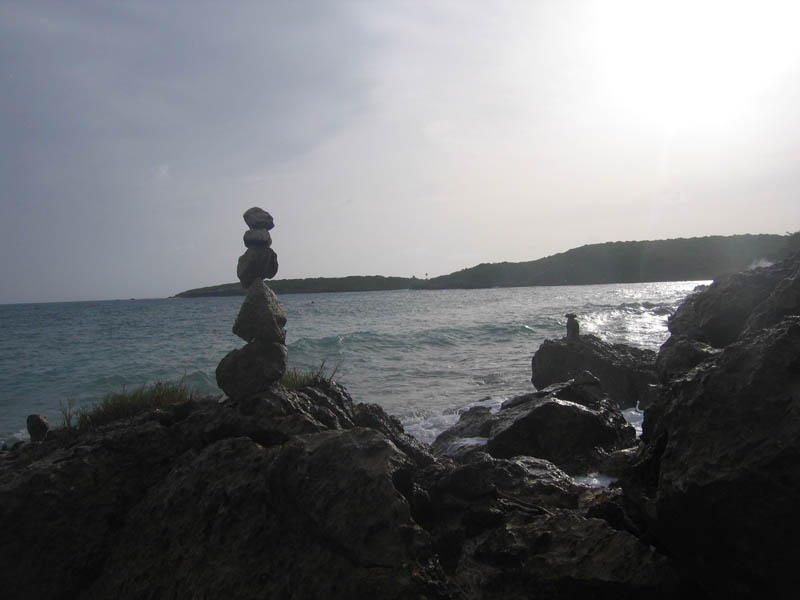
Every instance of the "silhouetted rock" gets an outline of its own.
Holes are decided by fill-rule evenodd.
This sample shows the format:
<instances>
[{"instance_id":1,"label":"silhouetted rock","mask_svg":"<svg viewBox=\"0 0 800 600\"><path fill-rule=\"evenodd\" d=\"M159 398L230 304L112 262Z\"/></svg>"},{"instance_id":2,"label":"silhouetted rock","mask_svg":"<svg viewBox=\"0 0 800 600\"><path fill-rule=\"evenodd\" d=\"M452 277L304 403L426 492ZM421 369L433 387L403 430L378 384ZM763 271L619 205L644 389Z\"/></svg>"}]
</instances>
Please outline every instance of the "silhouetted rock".
<instances>
[{"instance_id":1,"label":"silhouetted rock","mask_svg":"<svg viewBox=\"0 0 800 600\"><path fill-rule=\"evenodd\" d=\"M267 245L256 245L248 248L238 261L237 272L241 282L248 292L233 327L233 332L249 343L245 347L232 351L221 360L216 370L217 385L231 398L241 400L267 390L281 378L286 371L288 360L285 337L286 316L276 296L262 280L266 277L271 278L276 274L278 267L276 253ZM272 217L260 208L253 207L244 214L244 219L255 235L263 235L269 241L268 229L273 227ZM245 244L248 238L246 233Z\"/></svg>"},{"instance_id":2,"label":"silhouetted rock","mask_svg":"<svg viewBox=\"0 0 800 600\"><path fill-rule=\"evenodd\" d=\"M237 276L240 280L242 287L249 288L252 283L259 279L270 279L274 277L278 270L278 262L276 253L271 248L263 246L254 246L248 248L244 254L239 258L237 266Z\"/></svg>"},{"instance_id":3,"label":"silhouetted rock","mask_svg":"<svg viewBox=\"0 0 800 600\"><path fill-rule=\"evenodd\" d=\"M47 436L49 429L49 424L47 420L44 416L37 414L32 414L27 417L26 422L28 432L32 442L39 442L44 441Z\"/></svg>"},{"instance_id":4,"label":"silhouetted rock","mask_svg":"<svg viewBox=\"0 0 800 600\"><path fill-rule=\"evenodd\" d=\"M651 525L653 536L675 556L688 561L714 597L793 597L800 584L800 575L791 549L800 535L800 520L797 516L796 501L800 491L800 319L795 315L762 332L746 335L677 380L663 393L661 403L645 413L646 447L642 450L638 476L650 491L655 512Z\"/></svg>"},{"instance_id":5,"label":"silhouetted rock","mask_svg":"<svg viewBox=\"0 0 800 600\"><path fill-rule=\"evenodd\" d=\"M751 331L777 323L783 316L797 313L800 281L797 274L798 260L796 256L771 266L754 269L723 277L715 281L708 287L691 294L669 319L668 326L672 335L692 339L720 349L733 342L748 326Z\"/></svg>"},{"instance_id":6,"label":"silhouetted rock","mask_svg":"<svg viewBox=\"0 0 800 600\"><path fill-rule=\"evenodd\" d=\"M248 248L256 246L271 247L271 237L269 233L266 229L250 229L245 232L243 236L244 245Z\"/></svg>"},{"instance_id":7,"label":"silhouetted rock","mask_svg":"<svg viewBox=\"0 0 800 600\"><path fill-rule=\"evenodd\" d=\"M635 431L618 411L608 406L596 409L553 397L544 400L533 400L499 412L487 443L487 450L493 457L502 458L524 455L547 459L571 474L581 474L596 470L600 459L595 448L611 451L635 445Z\"/></svg>"},{"instance_id":8,"label":"silhouetted rock","mask_svg":"<svg viewBox=\"0 0 800 600\"><path fill-rule=\"evenodd\" d=\"M476 450L484 450L497 459L518 456L529 456L550 461L571 474L581 474L596 470L608 453L635 445L635 430L628 425L620 411L609 403L591 374L581 373L580 384L572 381L554 385L543 390L517 397L505 402L498 413L493 412L487 407L473 407L463 413L455 425L440 434L431 446L437 455L454 457L462 461Z\"/></svg>"},{"instance_id":9,"label":"silhouetted rock","mask_svg":"<svg viewBox=\"0 0 800 600\"><path fill-rule=\"evenodd\" d=\"M654 364L656 355L653 351L640 349L622 344L610 344L591 334L586 334L579 337L577 341L568 343L564 337L560 340L545 340L541 345L532 358L532 383L539 390L553 384L569 380L582 371L588 371L598 378L612 401L622 408L635 407L638 402L648 397L650 385L656 382L656 377Z\"/></svg>"},{"instance_id":10,"label":"silhouetted rock","mask_svg":"<svg viewBox=\"0 0 800 600\"><path fill-rule=\"evenodd\" d=\"M273 384L281 378L286 370L288 359L286 347L280 342L266 343L257 340L247 344L242 348L231 351L221 360L216 370L216 380L219 387L232 399L243 399L267 390Z\"/></svg>"},{"instance_id":11,"label":"silhouetted rock","mask_svg":"<svg viewBox=\"0 0 800 600\"><path fill-rule=\"evenodd\" d=\"M156 589L161 596L259 598L398 598L437 597L436 584L445 579L432 563L431 537L412 520L407 501L396 488L392 477L412 463L376 430L358 428L295 438L280 446L266 448L244 437L218 441L195 455L189 456L129 515L130 523L86 598L149 596ZM165 545L164 538L181 543ZM183 508L175 513L176 503Z\"/></svg>"},{"instance_id":12,"label":"silhouetted rock","mask_svg":"<svg viewBox=\"0 0 800 600\"><path fill-rule=\"evenodd\" d=\"M573 313L569 313L565 315L567 319L566 330L566 338L568 342L573 341L578 341L580 336L579 335L579 324L577 320L576 321L577 316Z\"/></svg>"},{"instance_id":13,"label":"silhouetted rock","mask_svg":"<svg viewBox=\"0 0 800 600\"><path fill-rule=\"evenodd\" d=\"M616 530L604 520L584 517L580 499L587 491L547 461L524 457L504 461L478 455L467 466L433 459L423 445L407 437L399 423L375 405L354 405L344 388L320 379L315 385L294 392L278 386L241 401L194 400L112 423L73 441L71 447L50 440L0 455L0 564L0 588L7 599L179 597L440 599L537 597L666 598L691 587L670 560L630 534Z\"/></svg>"},{"instance_id":14,"label":"silhouetted rock","mask_svg":"<svg viewBox=\"0 0 800 600\"><path fill-rule=\"evenodd\" d=\"M257 280L250 285L247 296L243 302L233 327L233 333L248 342L256 340L266 343L277 342L284 343L286 334L284 327L286 323L286 316L277 298L270 288L262 281Z\"/></svg>"},{"instance_id":15,"label":"silhouetted rock","mask_svg":"<svg viewBox=\"0 0 800 600\"><path fill-rule=\"evenodd\" d=\"M254 207L249 209L244 213L243 218L250 229L256 229L271 230L274 226L274 222L272 217L269 213L258 207Z\"/></svg>"},{"instance_id":16,"label":"silhouetted rock","mask_svg":"<svg viewBox=\"0 0 800 600\"><path fill-rule=\"evenodd\" d=\"M656 359L655 366L659 381L665 383L674 377L681 376L694 367L714 356L719 350L693 339L673 335L662 345Z\"/></svg>"}]
</instances>

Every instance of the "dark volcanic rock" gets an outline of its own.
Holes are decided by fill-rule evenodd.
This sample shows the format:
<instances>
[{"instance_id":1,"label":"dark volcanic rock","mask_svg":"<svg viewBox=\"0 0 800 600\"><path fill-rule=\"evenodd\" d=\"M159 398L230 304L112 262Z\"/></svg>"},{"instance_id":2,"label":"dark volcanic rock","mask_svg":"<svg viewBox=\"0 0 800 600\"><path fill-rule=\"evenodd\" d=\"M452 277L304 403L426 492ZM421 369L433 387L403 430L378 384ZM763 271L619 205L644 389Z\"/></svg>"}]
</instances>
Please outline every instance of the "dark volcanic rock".
<instances>
[{"instance_id":1,"label":"dark volcanic rock","mask_svg":"<svg viewBox=\"0 0 800 600\"><path fill-rule=\"evenodd\" d=\"M28 432L32 442L39 442L44 441L47 436L49 429L49 424L47 420L43 415L33 414L27 417L26 422Z\"/></svg>"},{"instance_id":2,"label":"dark volcanic rock","mask_svg":"<svg viewBox=\"0 0 800 600\"><path fill-rule=\"evenodd\" d=\"M795 597L800 581L793 548L800 535L796 504L800 493L800 317L789 317L773 327L743 337L672 384L655 411L646 411L644 424L649 444L643 449L638 476L654 497L653 535L674 555L690 562L696 575L716 597Z\"/></svg>"},{"instance_id":3,"label":"dark volcanic rock","mask_svg":"<svg viewBox=\"0 0 800 600\"><path fill-rule=\"evenodd\" d=\"M236 400L243 399L267 390L282 377L286 370L288 358L286 347L281 343L264 343L260 341L254 341L247 344L242 348L231 351L221 360L216 370L216 378L218 386L231 398Z\"/></svg>"},{"instance_id":4,"label":"dark volcanic rock","mask_svg":"<svg viewBox=\"0 0 800 600\"><path fill-rule=\"evenodd\" d=\"M452 444L457 440L480 438L488 438L493 422L491 408L483 406L473 406L461 414L457 423L437 436L431 446L435 454L442 456L453 456L459 449Z\"/></svg>"},{"instance_id":5,"label":"dark volcanic rock","mask_svg":"<svg viewBox=\"0 0 800 600\"><path fill-rule=\"evenodd\" d=\"M264 589L274 590L272 597L357 597L390 577L398 583L374 597L439 597L429 589L440 579L428 549L425 533L408 520L408 509L393 483L417 463L397 449L408 437L395 427L389 432L356 428L357 408L342 387L321 380L318 385L295 392L279 388L243 402L193 401L149 412L81 436L68 447L50 440L0 454L0 563L0 588L8 599L95 597L229 597L225 585L237 597L264 597ZM298 559L283 548L289 539L308 550ZM301 586L334 584L336 578L346 580L322 593ZM302 590L286 596L277 592L289 581ZM367 410L378 425L387 421L374 405ZM340 557L325 558L332 551Z\"/></svg>"},{"instance_id":6,"label":"dark volcanic rock","mask_svg":"<svg viewBox=\"0 0 800 600\"><path fill-rule=\"evenodd\" d=\"M439 597L436 588L444 579L434 560L430 536L411 518L408 502L395 486L394 475L413 466L410 460L376 430L357 428L294 438L284 445L266 448L246 438L224 439L180 460L160 485L151 488L143 502L128 516L128 526L85 598L99 598L150 596L156 589L160 597L309 598L400 598Z\"/></svg>"},{"instance_id":7,"label":"dark volcanic rock","mask_svg":"<svg viewBox=\"0 0 800 600\"><path fill-rule=\"evenodd\" d=\"M538 389L542 389L554 383L566 381L582 371L589 371L599 379L612 401L622 408L635 407L639 401L648 397L650 385L656 382L655 370L654 366L656 355L653 351L640 349L621 344L611 344L604 342L594 335L581 335L577 341L557 340L546 340L539 348L532 358L532 383Z\"/></svg>"},{"instance_id":8,"label":"dark volcanic rock","mask_svg":"<svg viewBox=\"0 0 800 600\"><path fill-rule=\"evenodd\" d=\"M548 460L571 474L581 474L594 470L607 459L608 453L635 445L635 430L628 425L620 411L609 403L591 374L580 373L580 383L572 381L554 385L543 390L517 397L505 402L499 412L494 413L487 407L475 406L464 412L456 424L439 435L431 446L435 454L442 456L452 456L463 462L475 451L483 449L495 458L508 458L516 456L529 456Z\"/></svg>"},{"instance_id":9,"label":"dark volcanic rock","mask_svg":"<svg viewBox=\"0 0 800 600\"><path fill-rule=\"evenodd\" d=\"M50 440L0 454L0 563L0 588L8 599L179 597L441 599L550 597L663 598L686 589L687 583L669 560L628 533L616 530L603 520L583 517L578 507L583 490L553 464L529 457L497 461L485 455L464 466L434 461L421 445L408 439L397 422L374 405L354 405L342 387L320 380L317 385L294 392L279 387L239 402L191 401L111 424L74 440L69 448Z\"/></svg>"},{"instance_id":10,"label":"dark volcanic rock","mask_svg":"<svg viewBox=\"0 0 800 600\"><path fill-rule=\"evenodd\" d=\"M768 297L756 307L750 315L745 325L745 333L756 332L766 327L774 326L786 316L800 314L800 254L799 254L776 267L781 274L786 273L785 277L779 281Z\"/></svg>"},{"instance_id":11,"label":"dark volcanic rock","mask_svg":"<svg viewBox=\"0 0 800 600\"><path fill-rule=\"evenodd\" d=\"M284 328L287 321L285 313L274 292L262 281L256 280L249 287L247 296L243 302L233 327L233 333L248 342L256 340L266 343L277 342L284 343L286 334Z\"/></svg>"},{"instance_id":12,"label":"dark volcanic rock","mask_svg":"<svg viewBox=\"0 0 800 600\"><path fill-rule=\"evenodd\" d=\"M670 332L675 336L688 338L702 342L716 348L721 348L735 341L746 328L754 331L761 327L775 324L785 315L796 314L800 297L798 275L798 257L796 256L775 265L726 276L714 281L712 285L689 296L686 300L670 318L668 324Z\"/></svg>"},{"instance_id":13,"label":"dark volcanic rock","mask_svg":"<svg viewBox=\"0 0 800 600\"><path fill-rule=\"evenodd\" d=\"M719 350L693 339L673 335L662 345L656 359L655 367L660 382L665 383L674 378L680 376L701 363L716 355Z\"/></svg>"},{"instance_id":14,"label":"dark volcanic rock","mask_svg":"<svg viewBox=\"0 0 800 600\"><path fill-rule=\"evenodd\" d=\"M551 461L569 473L580 474L595 470L599 457L595 449L600 448L608 452L635 445L635 430L629 426L619 412L608 407L594 409L554 397L541 400L534 400L500 412L492 428L487 445L488 452L494 457L507 458L518 455L533 456Z\"/></svg>"},{"instance_id":15,"label":"dark volcanic rock","mask_svg":"<svg viewBox=\"0 0 800 600\"><path fill-rule=\"evenodd\" d=\"M237 276L244 288L249 288L254 281L265 278L270 279L274 277L278 270L278 262L276 253L271 248L263 246L254 246L248 248L244 254L239 258L237 266Z\"/></svg>"},{"instance_id":16,"label":"dark volcanic rock","mask_svg":"<svg viewBox=\"0 0 800 600\"><path fill-rule=\"evenodd\" d=\"M458 591L453 597L494 599L521 598L666 598L693 590L671 561L629 533L614 528L605 520L583 517L576 508L585 489L575 485L564 473L546 461L525 457L510 459L492 459L485 455L483 459L452 469L437 463L419 473L419 484L428 492L427 505L413 514L432 535L434 547L449 580Z\"/></svg>"},{"instance_id":17,"label":"dark volcanic rock","mask_svg":"<svg viewBox=\"0 0 800 600\"><path fill-rule=\"evenodd\" d=\"M274 226L274 221L272 217L269 213L258 207L254 207L249 209L244 213L243 218L250 229L256 229L271 230Z\"/></svg>"},{"instance_id":18,"label":"dark volcanic rock","mask_svg":"<svg viewBox=\"0 0 800 600\"><path fill-rule=\"evenodd\" d=\"M248 248L255 246L271 247L271 237L269 233L266 229L250 229L245 232L243 236L244 245Z\"/></svg>"}]
</instances>

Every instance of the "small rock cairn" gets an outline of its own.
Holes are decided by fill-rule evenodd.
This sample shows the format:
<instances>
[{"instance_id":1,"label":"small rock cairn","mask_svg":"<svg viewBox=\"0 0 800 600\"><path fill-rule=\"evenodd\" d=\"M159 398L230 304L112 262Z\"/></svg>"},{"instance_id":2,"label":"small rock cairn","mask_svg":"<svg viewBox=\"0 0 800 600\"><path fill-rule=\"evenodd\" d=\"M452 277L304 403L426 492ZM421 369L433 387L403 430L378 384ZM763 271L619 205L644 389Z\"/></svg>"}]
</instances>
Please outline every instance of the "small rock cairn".
<instances>
[{"instance_id":1,"label":"small rock cairn","mask_svg":"<svg viewBox=\"0 0 800 600\"><path fill-rule=\"evenodd\" d=\"M568 342L575 342L579 341L580 337L579 332L579 324L577 320L577 315L573 313L569 313L564 316L567 318L566 331L567 333L566 338Z\"/></svg>"},{"instance_id":2,"label":"small rock cairn","mask_svg":"<svg viewBox=\"0 0 800 600\"><path fill-rule=\"evenodd\" d=\"M277 255L271 247L271 237L269 231L275 226L272 216L261 208L255 207L246 211L243 216L249 228L244 235L245 253L238 259L237 274L243 287L248 291L233 327L233 332L247 342L244 347L231 351L220 362L216 370L217 385L233 400L241 400L266 391L285 374L288 357L285 342L285 332L286 316L275 294L264 282L264 278L274 278L278 269Z\"/></svg>"}]
</instances>

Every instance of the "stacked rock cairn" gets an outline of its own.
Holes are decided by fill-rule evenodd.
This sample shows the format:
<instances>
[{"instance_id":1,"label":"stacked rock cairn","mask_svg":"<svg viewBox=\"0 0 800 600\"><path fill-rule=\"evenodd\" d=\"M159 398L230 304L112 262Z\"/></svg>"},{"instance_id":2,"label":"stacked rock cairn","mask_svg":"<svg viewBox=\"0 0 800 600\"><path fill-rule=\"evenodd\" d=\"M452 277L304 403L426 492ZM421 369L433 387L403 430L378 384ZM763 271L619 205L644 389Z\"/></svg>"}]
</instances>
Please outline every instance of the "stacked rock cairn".
<instances>
[{"instance_id":1,"label":"stacked rock cairn","mask_svg":"<svg viewBox=\"0 0 800 600\"><path fill-rule=\"evenodd\" d=\"M255 206L244 213L244 219L249 228L244 235L245 253L238 259L237 274L243 287L248 290L233 327L233 333L245 340L246 345L227 354L220 362L216 370L217 385L233 400L241 400L266 391L284 375L287 365L287 350L285 344L285 332L286 316L275 294L264 282L264 278L274 278L278 269L277 255L271 247L271 237L269 232L274 226L272 215Z\"/></svg>"}]
</instances>

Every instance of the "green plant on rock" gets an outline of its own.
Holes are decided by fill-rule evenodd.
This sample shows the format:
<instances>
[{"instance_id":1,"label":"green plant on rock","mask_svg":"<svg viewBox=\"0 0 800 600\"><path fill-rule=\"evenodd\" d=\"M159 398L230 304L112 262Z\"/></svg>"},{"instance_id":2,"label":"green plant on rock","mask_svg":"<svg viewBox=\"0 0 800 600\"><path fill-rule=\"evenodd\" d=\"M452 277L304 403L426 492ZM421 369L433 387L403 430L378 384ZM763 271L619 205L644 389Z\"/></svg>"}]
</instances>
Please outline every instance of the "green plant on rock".
<instances>
[{"instance_id":1,"label":"green plant on rock","mask_svg":"<svg viewBox=\"0 0 800 600\"><path fill-rule=\"evenodd\" d=\"M177 383L165 382L159 382L149 386L144 386L129 392L123 387L122 391L105 395L99 402L87 407L74 408L74 400L69 399L66 405L60 404L63 421L61 428L66 435L71 436L98 428L113 421L132 417L152 409L160 408L192 399L195 394L181 381Z\"/></svg>"},{"instance_id":2,"label":"green plant on rock","mask_svg":"<svg viewBox=\"0 0 800 600\"><path fill-rule=\"evenodd\" d=\"M317 368L305 369L291 368L287 370L278 383L284 387L295 390L308 386L313 385L321 381L327 383L332 383L339 369L338 365L332 368L329 373L326 370L324 360Z\"/></svg>"}]
</instances>

